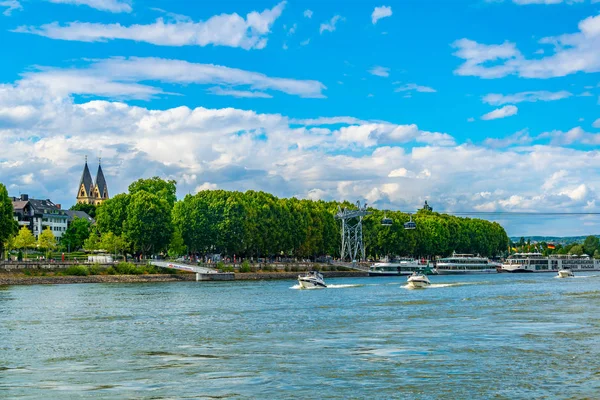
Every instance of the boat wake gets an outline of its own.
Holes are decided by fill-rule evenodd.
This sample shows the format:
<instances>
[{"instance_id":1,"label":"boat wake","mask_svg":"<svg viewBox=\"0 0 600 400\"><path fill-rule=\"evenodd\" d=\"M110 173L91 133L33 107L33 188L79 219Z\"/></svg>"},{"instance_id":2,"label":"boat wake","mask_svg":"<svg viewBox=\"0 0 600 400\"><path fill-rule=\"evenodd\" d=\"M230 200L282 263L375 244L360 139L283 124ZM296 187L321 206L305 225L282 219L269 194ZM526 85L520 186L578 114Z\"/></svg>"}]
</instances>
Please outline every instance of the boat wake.
<instances>
[{"instance_id":1,"label":"boat wake","mask_svg":"<svg viewBox=\"0 0 600 400\"><path fill-rule=\"evenodd\" d=\"M436 284L431 284L426 287L427 288L440 288L455 287L468 285L485 284L488 282L455 282L457 283ZM413 288L407 284L401 286L402 288L411 290L415 288Z\"/></svg>"}]
</instances>

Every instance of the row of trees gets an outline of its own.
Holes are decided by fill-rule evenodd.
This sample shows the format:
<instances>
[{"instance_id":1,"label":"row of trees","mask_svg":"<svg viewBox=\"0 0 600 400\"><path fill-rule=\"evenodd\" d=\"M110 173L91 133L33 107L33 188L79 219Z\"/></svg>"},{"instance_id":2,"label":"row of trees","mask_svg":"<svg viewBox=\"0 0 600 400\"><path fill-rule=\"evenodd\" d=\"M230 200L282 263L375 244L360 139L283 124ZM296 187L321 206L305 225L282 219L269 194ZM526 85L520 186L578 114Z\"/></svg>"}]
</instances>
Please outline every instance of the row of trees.
<instances>
[{"instance_id":1,"label":"row of trees","mask_svg":"<svg viewBox=\"0 0 600 400\"><path fill-rule=\"evenodd\" d=\"M52 232L49 227L43 230L36 240L32 232L27 227L23 226L16 235L8 238L6 242L6 247L10 250L15 249L20 250L37 249L47 253L53 251L57 246L56 240Z\"/></svg>"},{"instance_id":2,"label":"row of trees","mask_svg":"<svg viewBox=\"0 0 600 400\"><path fill-rule=\"evenodd\" d=\"M595 258L600 259L600 239L596 236L591 235L586 237L583 243L572 243L563 245L559 244L555 245L544 241L538 243L532 244L530 239L526 240L522 237L518 242L511 243L511 252L523 252L538 251L546 256L554 254L565 255L569 254L574 255L587 255Z\"/></svg>"},{"instance_id":3,"label":"row of trees","mask_svg":"<svg viewBox=\"0 0 600 400\"><path fill-rule=\"evenodd\" d=\"M176 181L166 181L156 177L151 179L141 179L131 184L127 193L117 195L96 208L85 211L95 214L97 224L93 226L81 218L73 221L61 240L61 246L65 249L75 250L82 248L88 250L101 249L114 253L129 252L145 255L169 252L172 257L188 253L203 254L213 253L241 257L263 257L284 256L304 258L314 258L326 255L339 256L341 243L340 224L333 218L339 206L353 208L350 203L332 202L279 198L265 192L249 191L245 193L219 190L202 191L176 201ZM388 212L386 216L394 220L391 226L382 226L383 211L370 209L372 213L364 218L363 231L366 250L369 257L392 255L427 257L437 255L447 255L453 251L493 256L507 249L509 241L504 229L497 223L436 213L425 209L416 213L413 218L417 225L416 230L405 230L403 224L409 220L409 215L399 212Z\"/></svg>"}]
</instances>

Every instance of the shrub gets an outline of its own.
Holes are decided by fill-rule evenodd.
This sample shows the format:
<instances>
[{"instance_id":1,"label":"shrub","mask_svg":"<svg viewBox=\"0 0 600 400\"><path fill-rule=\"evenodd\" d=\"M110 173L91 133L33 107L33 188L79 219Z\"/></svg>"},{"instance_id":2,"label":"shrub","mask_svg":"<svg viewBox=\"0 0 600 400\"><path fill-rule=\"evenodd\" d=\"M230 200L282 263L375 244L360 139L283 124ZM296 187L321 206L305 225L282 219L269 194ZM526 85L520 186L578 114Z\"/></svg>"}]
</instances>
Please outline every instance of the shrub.
<instances>
[{"instance_id":1,"label":"shrub","mask_svg":"<svg viewBox=\"0 0 600 400\"><path fill-rule=\"evenodd\" d=\"M87 267L83 265L73 265L64 270L64 275L71 276L85 276L89 275L89 271Z\"/></svg>"},{"instance_id":2,"label":"shrub","mask_svg":"<svg viewBox=\"0 0 600 400\"><path fill-rule=\"evenodd\" d=\"M99 274L103 271L102 270L99 264L97 263L94 264L88 267L89 273L91 275L101 275Z\"/></svg>"},{"instance_id":3,"label":"shrub","mask_svg":"<svg viewBox=\"0 0 600 400\"><path fill-rule=\"evenodd\" d=\"M249 273L251 270L251 268L249 263L246 259L241 265L239 270L243 273Z\"/></svg>"}]
</instances>

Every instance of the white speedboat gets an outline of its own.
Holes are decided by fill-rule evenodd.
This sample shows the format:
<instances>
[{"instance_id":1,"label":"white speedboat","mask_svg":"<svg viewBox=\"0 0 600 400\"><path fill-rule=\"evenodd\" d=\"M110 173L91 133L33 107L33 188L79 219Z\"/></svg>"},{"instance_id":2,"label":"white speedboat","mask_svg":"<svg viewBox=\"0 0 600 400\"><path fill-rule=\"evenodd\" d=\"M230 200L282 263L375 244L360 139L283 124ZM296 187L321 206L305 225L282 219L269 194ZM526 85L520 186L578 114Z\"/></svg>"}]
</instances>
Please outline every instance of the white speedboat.
<instances>
[{"instance_id":1,"label":"white speedboat","mask_svg":"<svg viewBox=\"0 0 600 400\"><path fill-rule=\"evenodd\" d=\"M423 273L414 272L407 280L408 286L412 288L424 288L430 285L430 282L426 275L422 274Z\"/></svg>"},{"instance_id":2,"label":"white speedboat","mask_svg":"<svg viewBox=\"0 0 600 400\"><path fill-rule=\"evenodd\" d=\"M573 272L569 269L567 268L563 268L558 271L558 276L559 278L563 278L574 277L574 276Z\"/></svg>"},{"instance_id":3,"label":"white speedboat","mask_svg":"<svg viewBox=\"0 0 600 400\"><path fill-rule=\"evenodd\" d=\"M321 288L325 288L327 287L324 282L323 275L317 271L310 271L305 274L298 276L298 280L300 287L304 289Z\"/></svg>"}]
</instances>

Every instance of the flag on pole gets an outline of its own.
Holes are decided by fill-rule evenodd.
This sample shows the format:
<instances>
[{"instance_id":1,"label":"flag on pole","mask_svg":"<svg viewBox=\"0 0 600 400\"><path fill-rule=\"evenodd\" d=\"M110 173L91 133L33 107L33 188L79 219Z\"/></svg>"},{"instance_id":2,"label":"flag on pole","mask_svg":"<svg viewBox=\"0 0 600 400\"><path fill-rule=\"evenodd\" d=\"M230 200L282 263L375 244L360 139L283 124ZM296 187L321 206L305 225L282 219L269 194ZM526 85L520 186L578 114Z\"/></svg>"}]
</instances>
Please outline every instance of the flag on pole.
<instances>
[{"instance_id":1,"label":"flag on pole","mask_svg":"<svg viewBox=\"0 0 600 400\"><path fill-rule=\"evenodd\" d=\"M549 249L555 249L555 245L553 244L548 244L547 247Z\"/></svg>"}]
</instances>

